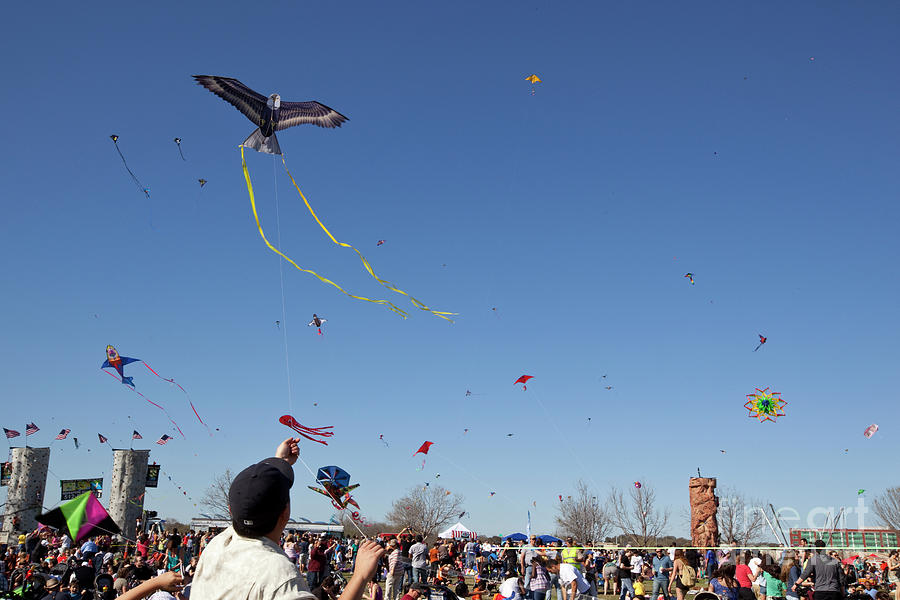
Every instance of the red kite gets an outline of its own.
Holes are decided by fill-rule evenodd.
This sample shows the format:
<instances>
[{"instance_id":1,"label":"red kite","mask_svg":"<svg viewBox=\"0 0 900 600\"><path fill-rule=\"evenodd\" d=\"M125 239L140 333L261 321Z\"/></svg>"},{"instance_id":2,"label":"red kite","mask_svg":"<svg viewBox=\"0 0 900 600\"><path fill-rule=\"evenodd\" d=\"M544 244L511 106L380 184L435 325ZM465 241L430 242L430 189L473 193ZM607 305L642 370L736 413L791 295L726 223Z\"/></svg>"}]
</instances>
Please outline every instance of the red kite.
<instances>
[{"instance_id":1,"label":"red kite","mask_svg":"<svg viewBox=\"0 0 900 600\"><path fill-rule=\"evenodd\" d=\"M430 448L433 444L433 442L427 441L426 440L414 454L413 456L414 456L419 453L423 453L423 454L427 455Z\"/></svg>"},{"instance_id":2,"label":"red kite","mask_svg":"<svg viewBox=\"0 0 900 600\"><path fill-rule=\"evenodd\" d=\"M521 375L514 383L514 385L521 383L523 384L523 391L527 390L527 381L534 377L533 376L527 375Z\"/></svg>"}]
</instances>

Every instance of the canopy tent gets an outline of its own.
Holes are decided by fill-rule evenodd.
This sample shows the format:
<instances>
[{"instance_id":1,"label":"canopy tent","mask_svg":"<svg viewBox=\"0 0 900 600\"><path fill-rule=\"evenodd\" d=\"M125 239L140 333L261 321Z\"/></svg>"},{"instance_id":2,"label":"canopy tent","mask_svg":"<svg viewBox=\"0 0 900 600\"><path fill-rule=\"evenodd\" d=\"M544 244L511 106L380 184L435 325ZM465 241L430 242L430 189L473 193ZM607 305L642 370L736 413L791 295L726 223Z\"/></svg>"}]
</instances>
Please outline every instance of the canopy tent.
<instances>
[{"instance_id":1,"label":"canopy tent","mask_svg":"<svg viewBox=\"0 0 900 600\"><path fill-rule=\"evenodd\" d=\"M547 534L542 535L537 537L541 542L546 544L549 543L562 543L561 539L554 536Z\"/></svg>"},{"instance_id":2,"label":"canopy tent","mask_svg":"<svg viewBox=\"0 0 900 600\"><path fill-rule=\"evenodd\" d=\"M458 523L445 531L438 534L438 537L444 539L477 539L477 533L464 526L460 521Z\"/></svg>"},{"instance_id":3,"label":"canopy tent","mask_svg":"<svg viewBox=\"0 0 900 600\"><path fill-rule=\"evenodd\" d=\"M525 534L518 532L512 533L502 537L502 542L511 541L525 541L529 538Z\"/></svg>"}]
</instances>

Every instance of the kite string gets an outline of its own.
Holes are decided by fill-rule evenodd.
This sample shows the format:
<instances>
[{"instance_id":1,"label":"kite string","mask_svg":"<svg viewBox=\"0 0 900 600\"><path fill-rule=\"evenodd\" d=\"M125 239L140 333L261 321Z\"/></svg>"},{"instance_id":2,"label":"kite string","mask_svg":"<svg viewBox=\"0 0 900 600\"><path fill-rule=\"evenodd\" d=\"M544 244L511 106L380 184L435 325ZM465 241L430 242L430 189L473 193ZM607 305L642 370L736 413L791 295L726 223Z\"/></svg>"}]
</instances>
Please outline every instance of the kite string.
<instances>
[{"instance_id":1,"label":"kite string","mask_svg":"<svg viewBox=\"0 0 900 600\"><path fill-rule=\"evenodd\" d=\"M600 487L595 480L578 455L574 452L569 444L566 437L557 425L556 421L552 416L540 398L540 394L536 392L532 392L533 397L537 400L539 404L556 430L571 455L581 467L583 471L598 490Z\"/></svg>"},{"instance_id":2,"label":"kite string","mask_svg":"<svg viewBox=\"0 0 900 600\"><path fill-rule=\"evenodd\" d=\"M316 475L309 466L303 459L298 452L297 458L306 468L312 477L316 480ZM370 539L366 535L351 517L350 521L354 526L363 538L367 540ZM321 487L327 492L329 497L336 503L339 505L340 501L334 497L330 491L324 486ZM342 512L346 510L347 509L342 509Z\"/></svg>"},{"instance_id":3,"label":"kite string","mask_svg":"<svg viewBox=\"0 0 900 600\"><path fill-rule=\"evenodd\" d=\"M334 243L340 246L352 249L360 258L367 272L377 281L385 287L397 293L407 296L416 307L422 310L433 314L448 321L453 322L447 315L456 315L457 313L433 310L406 292L393 286L390 282L385 281L377 276L370 264L360 251L350 244L343 242L337 240L325 226L314 211L310 204L294 179L286 164L284 156L282 154L282 160L285 170L309 211L321 228Z\"/></svg>"},{"instance_id":4,"label":"kite string","mask_svg":"<svg viewBox=\"0 0 900 600\"><path fill-rule=\"evenodd\" d=\"M320 275L314 271L301 267L289 257L284 254L277 248L270 243L266 237L261 225L256 207L255 198L251 181L245 158L244 147L240 147L243 172L247 186L249 198L251 202L251 206L260 235L268 248L286 260L299 271L310 274L314 276L321 281L334 287L344 294L355 299L372 303L384 305L390 310L404 318L408 317L407 313L387 300L373 299L352 294L346 291L336 283Z\"/></svg>"},{"instance_id":5,"label":"kite string","mask_svg":"<svg viewBox=\"0 0 900 600\"><path fill-rule=\"evenodd\" d=\"M283 263L283 259L278 256L279 271L281 291L282 317L282 327L287 383L288 388L289 410L289 414L293 414L292 403L292 389L291 372L289 360L288 343L286 321L286 304L284 286ZM280 216L277 183L277 165L273 156L273 176L274 194L276 218L276 237L279 248L281 247L280 224Z\"/></svg>"},{"instance_id":6,"label":"kite string","mask_svg":"<svg viewBox=\"0 0 900 600\"><path fill-rule=\"evenodd\" d=\"M126 169L141 192L145 195L147 199L150 199L150 195L147 189L139 180L129 167L125 158L119 147L116 139L113 139L116 149Z\"/></svg>"}]
</instances>

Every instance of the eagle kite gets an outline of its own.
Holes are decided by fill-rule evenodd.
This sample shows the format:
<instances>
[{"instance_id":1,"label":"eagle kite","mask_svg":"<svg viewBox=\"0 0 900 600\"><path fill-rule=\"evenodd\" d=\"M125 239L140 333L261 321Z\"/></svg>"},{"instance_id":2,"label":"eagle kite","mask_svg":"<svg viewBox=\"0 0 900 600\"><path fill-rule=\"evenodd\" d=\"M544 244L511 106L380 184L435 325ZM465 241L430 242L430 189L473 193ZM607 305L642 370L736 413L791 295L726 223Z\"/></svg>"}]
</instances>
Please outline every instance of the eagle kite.
<instances>
[{"instance_id":1,"label":"eagle kite","mask_svg":"<svg viewBox=\"0 0 900 600\"><path fill-rule=\"evenodd\" d=\"M261 152L272 154L282 154L275 132L300 124L312 124L328 128L340 127L348 118L327 106L315 101L299 102L283 102L279 94L275 93L265 97L233 78L205 75L195 75L194 79L202 86L234 106L258 127L242 144Z\"/></svg>"}]
</instances>

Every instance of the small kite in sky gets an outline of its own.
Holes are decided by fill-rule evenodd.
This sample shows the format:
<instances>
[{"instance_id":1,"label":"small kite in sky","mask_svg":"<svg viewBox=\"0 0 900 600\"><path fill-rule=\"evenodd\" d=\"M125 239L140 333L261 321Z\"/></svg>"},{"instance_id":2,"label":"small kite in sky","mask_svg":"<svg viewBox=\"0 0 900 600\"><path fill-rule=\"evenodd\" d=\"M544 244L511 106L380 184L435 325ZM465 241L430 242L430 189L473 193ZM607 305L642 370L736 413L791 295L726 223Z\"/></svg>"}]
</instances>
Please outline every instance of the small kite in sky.
<instances>
[{"instance_id":1,"label":"small kite in sky","mask_svg":"<svg viewBox=\"0 0 900 600\"><path fill-rule=\"evenodd\" d=\"M376 246L380 246L384 244L386 240L382 239L377 241Z\"/></svg>"},{"instance_id":2,"label":"small kite in sky","mask_svg":"<svg viewBox=\"0 0 900 600\"><path fill-rule=\"evenodd\" d=\"M208 181L202 178L199 178L198 181L199 184L202 189L206 184L207 182Z\"/></svg>"},{"instance_id":3,"label":"small kite in sky","mask_svg":"<svg viewBox=\"0 0 900 600\"><path fill-rule=\"evenodd\" d=\"M534 377L533 376L527 375L522 375L514 382L514 386L515 385L520 383L523 384L523 391L527 391L527 381Z\"/></svg>"},{"instance_id":4,"label":"small kite in sky","mask_svg":"<svg viewBox=\"0 0 900 600\"><path fill-rule=\"evenodd\" d=\"M389 446L388 442L384 439L383 433L379 435L379 440L383 443L385 447L389 447Z\"/></svg>"},{"instance_id":5,"label":"small kite in sky","mask_svg":"<svg viewBox=\"0 0 900 600\"><path fill-rule=\"evenodd\" d=\"M463 518L466 514L466 511L459 513L458 519L459 519Z\"/></svg>"},{"instance_id":6,"label":"small kite in sky","mask_svg":"<svg viewBox=\"0 0 900 600\"><path fill-rule=\"evenodd\" d=\"M763 345L767 342L767 338L761 334L758 334L759 339L759 343L757 347L754 349L754 353L755 352Z\"/></svg>"},{"instance_id":7,"label":"small kite in sky","mask_svg":"<svg viewBox=\"0 0 900 600\"><path fill-rule=\"evenodd\" d=\"M196 82L235 107L258 127L241 145L261 152L278 155L282 154L275 132L297 125L312 124L326 128L340 127L348 118L327 106L315 101L297 102L282 102L280 95L275 92L266 97L251 89L236 79L226 77L205 75L194 75Z\"/></svg>"},{"instance_id":8,"label":"small kite in sky","mask_svg":"<svg viewBox=\"0 0 900 600\"><path fill-rule=\"evenodd\" d=\"M318 335L322 335L322 331L321 328L323 323L327 321L326 319L319 318L314 312L312 320L308 324L308 326L316 326L318 333Z\"/></svg>"},{"instance_id":9,"label":"small kite in sky","mask_svg":"<svg viewBox=\"0 0 900 600\"><path fill-rule=\"evenodd\" d=\"M560 495L558 495L559 501L561 502L563 501L563 497L560 493Z\"/></svg>"},{"instance_id":10,"label":"small kite in sky","mask_svg":"<svg viewBox=\"0 0 900 600\"><path fill-rule=\"evenodd\" d=\"M147 199L150 199L150 194L149 189L140 182L128 165L126 160L117 143L119 136L115 134L110 136L123 163L127 171L140 191L144 194Z\"/></svg>"},{"instance_id":11,"label":"small kite in sky","mask_svg":"<svg viewBox=\"0 0 900 600\"><path fill-rule=\"evenodd\" d=\"M858 489L857 493L860 495L864 494L866 490L864 489Z\"/></svg>"},{"instance_id":12,"label":"small kite in sky","mask_svg":"<svg viewBox=\"0 0 900 600\"><path fill-rule=\"evenodd\" d=\"M513 437L514 435L513 433L509 433L505 435L508 437Z\"/></svg>"},{"instance_id":13,"label":"small kite in sky","mask_svg":"<svg viewBox=\"0 0 900 600\"><path fill-rule=\"evenodd\" d=\"M609 391L613 389L613 386L605 386L604 390L605 389Z\"/></svg>"},{"instance_id":14,"label":"small kite in sky","mask_svg":"<svg viewBox=\"0 0 900 600\"><path fill-rule=\"evenodd\" d=\"M276 328L280 330L280 321L278 320L275 321Z\"/></svg>"},{"instance_id":15,"label":"small kite in sky","mask_svg":"<svg viewBox=\"0 0 900 600\"><path fill-rule=\"evenodd\" d=\"M284 425L289 427L308 440L327 445L326 440L314 439L317 437L332 437L335 433L329 430L333 429L333 426L327 426L314 428L306 427L300 423L290 415L284 415L279 418L279 422Z\"/></svg>"},{"instance_id":16,"label":"small kite in sky","mask_svg":"<svg viewBox=\"0 0 900 600\"><path fill-rule=\"evenodd\" d=\"M112 535L120 533L120 529L90 490L82 494L52 510L37 517L36 520L44 525L56 528L69 534L73 541L77 543L95 534Z\"/></svg>"},{"instance_id":17,"label":"small kite in sky","mask_svg":"<svg viewBox=\"0 0 900 600\"><path fill-rule=\"evenodd\" d=\"M785 416L783 409L787 402L782 400L779 392L770 392L768 387L764 389L756 388L756 392L747 395L747 401L744 406L748 409L749 413L748 418L758 418L760 422L767 421L776 422L778 417Z\"/></svg>"},{"instance_id":18,"label":"small kite in sky","mask_svg":"<svg viewBox=\"0 0 900 600\"><path fill-rule=\"evenodd\" d=\"M490 493L490 497L493 497L496 493L495 491L491 491Z\"/></svg>"},{"instance_id":19,"label":"small kite in sky","mask_svg":"<svg viewBox=\"0 0 900 600\"><path fill-rule=\"evenodd\" d=\"M107 358L101 366L101 369L113 367L117 371L121 379L121 383L129 386L134 387L133 378L124 376L124 366L134 362L140 362L141 359L120 356L114 346L108 345L106 349Z\"/></svg>"},{"instance_id":20,"label":"small kite in sky","mask_svg":"<svg viewBox=\"0 0 900 600\"><path fill-rule=\"evenodd\" d=\"M467 434L469 432L469 428L464 428L464 434Z\"/></svg>"},{"instance_id":21,"label":"small kite in sky","mask_svg":"<svg viewBox=\"0 0 900 600\"><path fill-rule=\"evenodd\" d=\"M684 277L689 279L691 284L693 285L695 283L694 280L694 274L689 272L685 274Z\"/></svg>"},{"instance_id":22,"label":"small kite in sky","mask_svg":"<svg viewBox=\"0 0 900 600\"><path fill-rule=\"evenodd\" d=\"M867 439L870 438L878 431L879 427L877 424L873 424L869 426L864 430L864 435Z\"/></svg>"},{"instance_id":23,"label":"small kite in sky","mask_svg":"<svg viewBox=\"0 0 900 600\"><path fill-rule=\"evenodd\" d=\"M642 486L641 482L637 481L634 482L634 487L641 490Z\"/></svg>"},{"instance_id":24,"label":"small kite in sky","mask_svg":"<svg viewBox=\"0 0 900 600\"><path fill-rule=\"evenodd\" d=\"M427 455L433 443L429 441L425 441L413 455L414 456L420 453ZM420 471L424 469L426 463L426 459L424 456L421 463L421 465L416 469Z\"/></svg>"},{"instance_id":25,"label":"small kite in sky","mask_svg":"<svg viewBox=\"0 0 900 600\"><path fill-rule=\"evenodd\" d=\"M541 82L541 79L535 74L533 74L527 77L526 76L526 81L529 81L532 85L531 91L531 95L535 95L535 84Z\"/></svg>"},{"instance_id":26,"label":"small kite in sky","mask_svg":"<svg viewBox=\"0 0 900 600\"><path fill-rule=\"evenodd\" d=\"M183 161L187 161L186 160L183 154L181 144L181 138L177 137L175 137L173 141L175 142L178 148L179 153Z\"/></svg>"},{"instance_id":27,"label":"small kite in sky","mask_svg":"<svg viewBox=\"0 0 900 600\"><path fill-rule=\"evenodd\" d=\"M413 456L420 453L427 455L430 449L434 442L429 441L425 441L414 454Z\"/></svg>"}]
</instances>

